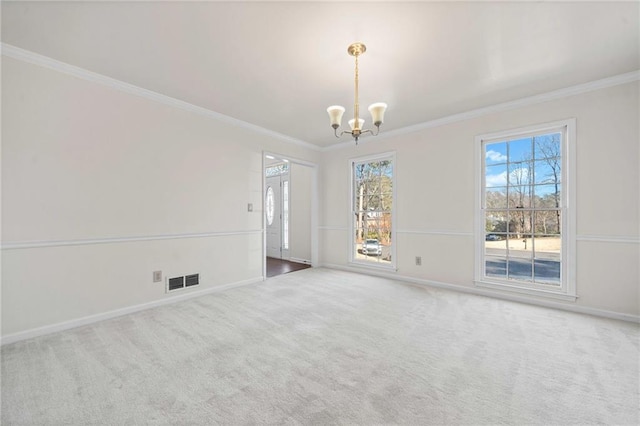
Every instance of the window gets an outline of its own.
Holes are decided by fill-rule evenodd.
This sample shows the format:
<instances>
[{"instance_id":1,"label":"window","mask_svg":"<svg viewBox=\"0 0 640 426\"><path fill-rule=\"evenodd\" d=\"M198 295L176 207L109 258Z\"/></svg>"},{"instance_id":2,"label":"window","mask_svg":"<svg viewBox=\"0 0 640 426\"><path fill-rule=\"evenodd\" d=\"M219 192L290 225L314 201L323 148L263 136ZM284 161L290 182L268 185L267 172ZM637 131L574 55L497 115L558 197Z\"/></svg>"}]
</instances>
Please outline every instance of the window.
<instances>
[{"instance_id":1,"label":"window","mask_svg":"<svg viewBox=\"0 0 640 426\"><path fill-rule=\"evenodd\" d=\"M505 288L531 294L548 294L553 296L575 298L574 260L575 252L575 241L574 234L575 218L574 203L568 197L573 195L572 185L574 180L567 171L570 166L574 142L568 139L574 137L575 120L562 122L478 137L477 142L480 148L479 205L476 234L478 241L476 259L476 282L482 286Z\"/></svg>"},{"instance_id":2,"label":"window","mask_svg":"<svg viewBox=\"0 0 640 426\"><path fill-rule=\"evenodd\" d=\"M285 250L289 249L289 180L282 181L282 186L283 191L282 193L283 205L282 209L283 213L282 221L283 219L283 238L282 245Z\"/></svg>"},{"instance_id":3,"label":"window","mask_svg":"<svg viewBox=\"0 0 640 426\"><path fill-rule=\"evenodd\" d=\"M274 200L274 193L273 189L270 185L267 189L266 200L266 208L267 222L269 226L272 225L274 217L274 207L275 209Z\"/></svg>"},{"instance_id":4,"label":"window","mask_svg":"<svg viewBox=\"0 0 640 426\"><path fill-rule=\"evenodd\" d=\"M289 169L289 163L285 162L285 163L278 164L273 166L270 166L266 168L266 177L270 177L284 174L288 173Z\"/></svg>"},{"instance_id":5,"label":"window","mask_svg":"<svg viewBox=\"0 0 640 426\"><path fill-rule=\"evenodd\" d=\"M393 154L385 154L379 156L364 158L351 161L352 186L351 209L351 262L392 268L395 266L393 212L394 190L394 167L395 159Z\"/></svg>"}]
</instances>

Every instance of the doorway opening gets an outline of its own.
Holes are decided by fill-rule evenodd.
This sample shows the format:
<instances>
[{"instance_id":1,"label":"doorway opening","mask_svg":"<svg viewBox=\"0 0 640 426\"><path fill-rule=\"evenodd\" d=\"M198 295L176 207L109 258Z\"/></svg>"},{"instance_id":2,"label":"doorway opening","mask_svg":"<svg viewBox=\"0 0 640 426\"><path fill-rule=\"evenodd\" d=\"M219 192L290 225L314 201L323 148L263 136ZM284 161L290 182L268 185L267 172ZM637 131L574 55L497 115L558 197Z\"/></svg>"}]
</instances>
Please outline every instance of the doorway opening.
<instances>
[{"instance_id":1,"label":"doorway opening","mask_svg":"<svg viewBox=\"0 0 640 426\"><path fill-rule=\"evenodd\" d=\"M317 261L316 234L315 230L316 216L314 209L317 191L316 187L317 181L315 164L293 159L276 154L264 153L264 254L264 277L270 277L312 267Z\"/></svg>"},{"instance_id":2,"label":"doorway opening","mask_svg":"<svg viewBox=\"0 0 640 426\"><path fill-rule=\"evenodd\" d=\"M312 266L309 264L294 262L286 260L267 257L266 260L266 274L267 278L269 278L280 275L309 268Z\"/></svg>"}]
</instances>

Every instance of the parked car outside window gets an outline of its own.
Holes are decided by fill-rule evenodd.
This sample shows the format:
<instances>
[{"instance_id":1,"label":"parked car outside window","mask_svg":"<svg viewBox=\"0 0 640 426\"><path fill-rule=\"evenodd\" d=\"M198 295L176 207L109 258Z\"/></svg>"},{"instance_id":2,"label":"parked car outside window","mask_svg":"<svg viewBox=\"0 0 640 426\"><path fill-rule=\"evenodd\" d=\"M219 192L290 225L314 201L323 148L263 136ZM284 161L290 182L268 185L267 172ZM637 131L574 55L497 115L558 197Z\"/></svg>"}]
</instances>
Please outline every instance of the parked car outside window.
<instances>
[{"instance_id":1,"label":"parked car outside window","mask_svg":"<svg viewBox=\"0 0 640 426\"><path fill-rule=\"evenodd\" d=\"M362 249L362 253L365 255L369 255L369 254L377 256L381 256L382 254L382 247L377 239L368 239L363 242Z\"/></svg>"}]
</instances>

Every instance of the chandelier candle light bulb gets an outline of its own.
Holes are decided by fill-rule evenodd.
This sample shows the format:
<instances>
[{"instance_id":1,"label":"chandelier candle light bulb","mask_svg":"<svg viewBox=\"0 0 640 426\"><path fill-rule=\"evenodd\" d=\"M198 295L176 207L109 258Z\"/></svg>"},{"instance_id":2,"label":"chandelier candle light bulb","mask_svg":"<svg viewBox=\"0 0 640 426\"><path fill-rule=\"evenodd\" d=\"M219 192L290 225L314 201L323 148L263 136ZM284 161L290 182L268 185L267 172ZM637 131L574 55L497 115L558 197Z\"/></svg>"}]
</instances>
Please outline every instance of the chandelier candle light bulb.
<instances>
[{"instance_id":1,"label":"chandelier candle light bulb","mask_svg":"<svg viewBox=\"0 0 640 426\"><path fill-rule=\"evenodd\" d=\"M384 113L387 107L387 103L379 102L369 105L368 109L372 117L372 120L375 126L379 127L384 121Z\"/></svg>"},{"instance_id":2,"label":"chandelier candle light bulb","mask_svg":"<svg viewBox=\"0 0 640 426\"><path fill-rule=\"evenodd\" d=\"M366 51L366 46L358 42L351 44L348 48L348 53L355 58L355 90L354 113L354 118L348 121L352 131L342 131L339 135L336 130L340 127L345 108L337 105L331 106L327 109L330 119L331 126L334 130L334 133L337 138L345 134L351 134L357 145L359 137L363 134L368 133L375 135L379 134L379 127L384 121L384 113L387 107L387 103L379 102L370 105L368 109L372 117L373 124L376 126L376 133L369 129L363 131L364 119L359 118L359 80L358 57Z\"/></svg>"},{"instance_id":3,"label":"chandelier candle light bulb","mask_svg":"<svg viewBox=\"0 0 640 426\"><path fill-rule=\"evenodd\" d=\"M348 121L348 123L352 131L357 130L361 130L363 127L365 119L358 119L358 125L356 128L355 125L356 120L352 119Z\"/></svg>"},{"instance_id":4,"label":"chandelier candle light bulb","mask_svg":"<svg viewBox=\"0 0 640 426\"><path fill-rule=\"evenodd\" d=\"M336 129L340 126L342 119L342 117L345 111L345 108L341 106L332 106L327 109L327 111L330 117L331 122L331 126L335 129Z\"/></svg>"}]
</instances>

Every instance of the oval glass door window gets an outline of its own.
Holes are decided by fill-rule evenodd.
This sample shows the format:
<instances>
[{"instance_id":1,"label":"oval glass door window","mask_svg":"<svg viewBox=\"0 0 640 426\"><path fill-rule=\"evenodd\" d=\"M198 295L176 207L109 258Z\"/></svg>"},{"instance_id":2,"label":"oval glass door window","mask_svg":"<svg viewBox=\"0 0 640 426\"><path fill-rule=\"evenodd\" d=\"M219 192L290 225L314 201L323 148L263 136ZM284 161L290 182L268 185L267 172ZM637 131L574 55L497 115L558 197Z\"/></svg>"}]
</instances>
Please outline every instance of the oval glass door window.
<instances>
[{"instance_id":1,"label":"oval glass door window","mask_svg":"<svg viewBox=\"0 0 640 426\"><path fill-rule=\"evenodd\" d=\"M268 225L272 225L274 217L274 192L271 186L267 188L266 199L266 211L267 221Z\"/></svg>"}]
</instances>

